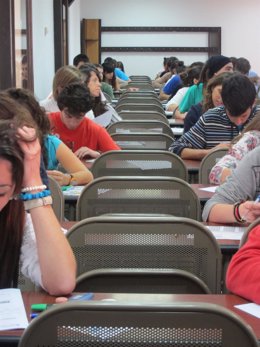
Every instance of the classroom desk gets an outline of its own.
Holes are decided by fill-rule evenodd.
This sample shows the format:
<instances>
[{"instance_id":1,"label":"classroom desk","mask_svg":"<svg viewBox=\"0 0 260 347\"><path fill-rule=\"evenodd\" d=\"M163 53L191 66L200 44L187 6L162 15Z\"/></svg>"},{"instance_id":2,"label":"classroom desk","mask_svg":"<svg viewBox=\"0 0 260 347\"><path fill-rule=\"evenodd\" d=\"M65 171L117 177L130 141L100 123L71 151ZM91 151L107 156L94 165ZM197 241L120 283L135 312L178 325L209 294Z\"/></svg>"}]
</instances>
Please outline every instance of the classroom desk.
<instances>
[{"instance_id":1,"label":"classroom desk","mask_svg":"<svg viewBox=\"0 0 260 347\"><path fill-rule=\"evenodd\" d=\"M97 301L112 299L117 302L123 303L127 302L128 304L132 302L136 304L139 302L142 304L156 303L169 304L177 302L203 302L216 304L230 310L241 317L245 322L251 326L258 340L260 341L260 321L255 317L233 307L235 305L248 303L249 302L240 297L232 294L222 295L180 295L158 294L160 295L152 294L124 294L102 293L95 293L92 300ZM55 297L42 292L24 292L22 294L28 318L30 321L31 305L37 303L44 303L51 304L55 302ZM0 343L18 343L23 331L24 330L16 330L0 331Z\"/></svg>"}]
</instances>

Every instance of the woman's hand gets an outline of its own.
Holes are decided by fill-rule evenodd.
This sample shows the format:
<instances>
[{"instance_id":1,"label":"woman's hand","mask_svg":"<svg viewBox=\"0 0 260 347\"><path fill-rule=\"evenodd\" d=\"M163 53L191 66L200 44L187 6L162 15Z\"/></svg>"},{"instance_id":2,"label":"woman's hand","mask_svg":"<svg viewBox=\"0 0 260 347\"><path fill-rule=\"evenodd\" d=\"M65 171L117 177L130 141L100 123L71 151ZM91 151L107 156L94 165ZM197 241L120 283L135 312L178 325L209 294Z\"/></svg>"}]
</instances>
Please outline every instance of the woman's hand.
<instances>
[{"instance_id":1,"label":"woman's hand","mask_svg":"<svg viewBox=\"0 0 260 347\"><path fill-rule=\"evenodd\" d=\"M57 170L47 170L47 174L56 180L60 186L66 186L70 184L71 179L70 175L67 175Z\"/></svg>"},{"instance_id":2,"label":"woman's hand","mask_svg":"<svg viewBox=\"0 0 260 347\"><path fill-rule=\"evenodd\" d=\"M92 158L96 158L100 156L100 153L91 149L87 147L83 147L79 148L74 154L80 159L82 159L87 156L88 156Z\"/></svg>"},{"instance_id":3,"label":"woman's hand","mask_svg":"<svg viewBox=\"0 0 260 347\"><path fill-rule=\"evenodd\" d=\"M260 202L248 201L246 201L239 206L239 212L240 216L248 222L250 223L252 222L259 217L260 217Z\"/></svg>"},{"instance_id":4,"label":"woman's hand","mask_svg":"<svg viewBox=\"0 0 260 347\"><path fill-rule=\"evenodd\" d=\"M24 187L40 185L43 183L40 176L40 169L41 147L39 141L37 137L36 131L34 128L30 128L26 126L17 129L17 136L19 144L24 154L24 179L23 185Z\"/></svg>"}]
</instances>

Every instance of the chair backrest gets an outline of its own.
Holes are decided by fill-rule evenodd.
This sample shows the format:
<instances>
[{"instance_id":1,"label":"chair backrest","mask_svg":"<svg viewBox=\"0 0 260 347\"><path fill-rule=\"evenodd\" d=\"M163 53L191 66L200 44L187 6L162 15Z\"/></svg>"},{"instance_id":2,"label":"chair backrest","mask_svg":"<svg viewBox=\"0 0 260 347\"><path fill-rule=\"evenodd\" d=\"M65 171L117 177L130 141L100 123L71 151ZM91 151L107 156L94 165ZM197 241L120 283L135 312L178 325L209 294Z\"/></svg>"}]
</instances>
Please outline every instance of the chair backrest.
<instances>
[{"instance_id":1,"label":"chair backrest","mask_svg":"<svg viewBox=\"0 0 260 347\"><path fill-rule=\"evenodd\" d=\"M122 151L111 151L103 153L102 155L95 160L91 169L92 173L95 178L105 176L163 176L176 177L188 181L188 172L185 164L179 156L167 151L155 151L149 150L145 151L137 150L126 150Z\"/></svg>"},{"instance_id":2,"label":"chair backrest","mask_svg":"<svg viewBox=\"0 0 260 347\"><path fill-rule=\"evenodd\" d=\"M57 182L56 180L49 176L48 175L49 185L49 186L53 200L53 204L52 205L54 212L56 216L59 221L63 221L64 219L64 197L61 188Z\"/></svg>"},{"instance_id":3,"label":"chair backrest","mask_svg":"<svg viewBox=\"0 0 260 347\"><path fill-rule=\"evenodd\" d=\"M243 321L240 317L229 310L217 305L200 302L181 302L169 304L145 304L141 303L134 304L99 302L70 302L54 306L42 313L32 321L24 332L19 343L19 347L36 346L40 347L53 346L79 347L92 346L114 347L118 346L133 347L144 346L148 347L161 346L214 347L218 346L227 347L257 347L258 343L251 327Z\"/></svg>"},{"instance_id":4,"label":"chair backrest","mask_svg":"<svg viewBox=\"0 0 260 347\"><path fill-rule=\"evenodd\" d=\"M202 184L209 184L209 175L211 170L216 163L228 152L228 148L221 148L213 151L208 154L202 159L199 170L199 183Z\"/></svg>"},{"instance_id":5,"label":"chair backrest","mask_svg":"<svg viewBox=\"0 0 260 347\"><path fill-rule=\"evenodd\" d=\"M152 121L146 120L122 120L124 121L119 121L110 125L107 129L107 130L109 134L118 133L143 133L147 132L152 133L163 133L168 135L174 139L174 136L172 131L169 125L164 122L155 120L150 120Z\"/></svg>"},{"instance_id":6,"label":"chair backrest","mask_svg":"<svg viewBox=\"0 0 260 347\"><path fill-rule=\"evenodd\" d=\"M103 91L104 92L102 92L108 102L111 103L112 101L112 99L110 95Z\"/></svg>"},{"instance_id":7,"label":"chair backrest","mask_svg":"<svg viewBox=\"0 0 260 347\"><path fill-rule=\"evenodd\" d=\"M196 194L189 184L183 180L176 178L166 177L136 176L126 177L107 176L95 179L83 189L78 199L76 210L77 220L109 213L147 213L151 214L158 213L191 218L197 220L201 220L201 209L200 202Z\"/></svg>"},{"instance_id":8,"label":"chair backrest","mask_svg":"<svg viewBox=\"0 0 260 347\"><path fill-rule=\"evenodd\" d=\"M260 217L258 218L253 222L249 225L242 236L241 240L240 241L239 248L241 248L247 241L249 234L253 228L254 228L258 225L260 224Z\"/></svg>"},{"instance_id":9,"label":"chair backrest","mask_svg":"<svg viewBox=\"0 0 260 347\"><path fill-rule=\"evenodd\" d=\"M162 105L159 99L153 96L145 96L139 97L129 96L125 96L121 98L120 99L117 105L126 104L144 104L155 105L159 105L159 107L163 109Z\"/></svg>"},{"instance_id":10,"label":"chair backrest","mask_svg":"<svg viewBox=\"0 0 260 347\"><path fill-rule=\"evenodd\" d=\"M111 138L116 142L121 149L135 150L168 150L171 145L174 139L168 135L164 134L152 133L127 133L129 134L121 133L113 133L115 134L110 134Z\"/></svg>"},{"instance_id":11,"label":"chair backrest","mask_svg":"<svg viewBox=\"0 0 260 347\"><path fill-rule=\"evenodd\" d=\"M171 294L210 294L211 292L205 283L193 274L187 271L176 269L140 269L102 269L94 270L84 273L77 278L75 291L78 292L113 293L146 293L152 294L156 293Z\"/></svg>"},{"instance_id":12,"label":"chair backrest","mask_svg":"<svg viewBox=\"0 0 260 347\"><path fill-rule=\"evenodd\" d=\"M137 81L137 82L141 80L144 81L152 82L151 81L151 80L150 76L146 75L132 75L128 77L130 78L129 79L132 81Z\"/></svg>"},{"instance_id":13,"label":"chair backrest","mask_svg":"<svg viewBox=\"0 0 260 347\"><path fill-rule=\"evenodd\" d=\"M162 105L155 104L137 103L131 103L121 102L123 103L119 103L115 106L115 110L120 113L120 111L157 111L162 113L163 115L164 111Z\"/></svg>"},{"instance_id":14,"label":"chair backrest","mask_svg":"<svg viewBox=\"0 0 260 347\"><path fill-rule=\"evenodd\" d=\"M186 218L158 215L114 215L110 214L86 219L75 224L67 233L67 237L75 255L77 263L77 275L93 270L110 268L125 269L178 269L188 271L201 279L213 293L220 293L222 260L220 248L215 238L202 223Z\"/></svg>"},{"instance_id":15,"label":"chair backrest","mask_svg":"<svg viewBox=\"0 0 260 347\"><path fill-rule=\"evenodd\" d=\"M131 88L135 88L141 91L151 90L152 92L154 89L151 83L151 82L146 81L148 82L141 81L139 82L135 81L133 82L129 82L127 86L126 87L127 89Z\"/></svg>"},{"instance_id":16,"label":"chair backrest","mask_svg":"<svg viewBox=\"0 0 260 347\"><path fill-rule=\"evenodd\" d=\"M155 111L120 111L119 114L123 121L124 120L133 120L131 121L138 120L155 121L155 120L163 122L169 126L169 122L165 115L161 112Z\"/></svg>"},{"instance_id":17,"label":"chair backrest","mask_svg":"<svg viewBox=\"0 0 260 347\"><path fill-rule=\"evenodd\" d=\"M137 91L130 91L126 90L120 97L121 98L127 96L139 97L148 96L152 96L158 98L158 94L154 91L153 90Z\"/></svg>"}]
</instances>

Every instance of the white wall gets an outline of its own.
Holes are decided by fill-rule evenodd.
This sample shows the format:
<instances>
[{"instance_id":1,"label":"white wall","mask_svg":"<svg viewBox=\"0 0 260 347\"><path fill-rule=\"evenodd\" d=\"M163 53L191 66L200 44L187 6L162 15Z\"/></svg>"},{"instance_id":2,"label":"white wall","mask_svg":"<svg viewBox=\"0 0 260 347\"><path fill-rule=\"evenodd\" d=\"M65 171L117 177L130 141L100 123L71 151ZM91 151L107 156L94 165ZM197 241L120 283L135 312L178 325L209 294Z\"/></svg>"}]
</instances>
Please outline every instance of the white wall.
<instances>
[{"instance_id":1,"label":"white wall","mask_svg":"<svg viewBox=\"0 0 260 347\"><path fill-rule=\"evenodd\" d=\"M253 69L260 73L260 51L258 27L260 8L260 0L237 1L237 0L220 1L198 0L194 1L190 0L117 0L104 1L102 0L81 0L81 18L101 18L101 24L104 26L218 26L222 28L222 54L227 56L246 57L251 63ZM109 46L117 45L126 46L136 46L140 45L155 46L177 46L181 45L185 46L188 41L190 46L201 44L206 46L206 39L205 34L185 36L181 37L174 34L163 34L152 36L148 34L129 34L107 33L102 35L102 46ZM165 53L137 53L127 53L121 54L113 53L101 55L103 60L106 56L111 55L115 58L124 62L127 73L132 74L144 73L153 77L158 70L161 69L162 61L164 56L175 55L182 59L188 64L195 60L200 60L205 61L208 57L204 54L183 54L175 53L171 54Z\"/></svg>"},{"instance_id":2,"label":"white wall","mask_svg":"<svg viewBox=\"0 0 260 347\"><path fill-rule=\"evenodd\" d=\"M69 64L73 64L73 59L77 54L81 53L80 36L80 23L81 19L80 12L80 2L79 0L75 0L69 8L69 19L68 23L69 37Z\"/></svg>"},{"instance_id":3,"label":"white wall","mask_svg":"<svg viewBox=\"0 0 260 347\"><path fill-rule=\"evenodd\" d=\"M52 87L52 82L54 74L54 52L53 17L53 0L33 0L32 4L33 46L33 57L34 79L34 89L36 97L40 100L45 98L50 92Z\"/></svg>"}]
</instances>

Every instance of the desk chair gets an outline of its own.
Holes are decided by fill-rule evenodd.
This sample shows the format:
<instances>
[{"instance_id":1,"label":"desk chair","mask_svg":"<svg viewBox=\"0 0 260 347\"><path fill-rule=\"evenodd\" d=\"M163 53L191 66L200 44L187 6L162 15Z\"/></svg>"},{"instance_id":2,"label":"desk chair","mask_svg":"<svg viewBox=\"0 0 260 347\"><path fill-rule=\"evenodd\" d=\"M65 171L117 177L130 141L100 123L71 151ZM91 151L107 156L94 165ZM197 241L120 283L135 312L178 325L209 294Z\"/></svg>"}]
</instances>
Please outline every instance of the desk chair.
<instances>
[{"instance_id":1,"label":"desk chair","mask_svg":"<svg viewBox=\"0 0 260 347\"><path fill-rule=\"evenodd\" d=\"M155 111L160 112L163 114L164 114L164 110L162 106L162 105L155 104L139 103L129 103L123 102L125 103L118 103L115 108L115 109L119 114L121 110L122 111Z\"/></svg>"},{"instance_id":2,"label":"desk chair","mask_svg":"<svg viewBox=\"0 0 260 347\"><path fill-rule=\"evenodd\" d=\"M57 182L56 180L49 176L48 175L49 185L49 189L50 189L53 200L53 202L52 207L57 218L60 221L64 220L64 197L61 188Z\"/></svg>"},{"instance_id":3,"label":"desk chair","mask_svg":"<svg viewBox=\"0 0 260 347\"><path fill-rule=\"evenodd\" d=\"M142 81L144 81L151 82L151 78L147 75L133 75L129 76L130 80L135 82L136 80L137 82L141 80Z\"/></svg>"},{"instance_id":4,"label":"desk chair","mask_svg":"<svg viewBox=\"0 0 260 347\"><path fill-rule=\"evenodd\" d=\"M156 293L171 294L210 294L211 292L204 282L192 273L183 270L175 269L140 269L103 269L93 270L82 274L77 278L77 282L75 290L77 292L115 293L143 293L152 294Z\"/></svg>"},{"instance_id":5,"label":"desk chair","mask_svg":"<svg viewBox=\"0 0 260 347\"><path fill-rule=\"evenodd\" d=\"M141 97L146 96L150 97L152 96L158 99L158 94L153 90L137 91L130 91L126 90L121 96L120 98L127 96L137 97Z\"/></svg>"},{"instance_id":6,"label":"desk chair","mask_svg":"<svg viewBox=\"0 0 260 347\"><path fill-rule=\"evenodd\" d=\"M228 148L221 148L213 151L208 154L202 159L199 170L199 183L202 184L210 184L209 179L209 175L211 170L220 159L228 152Z\"/></svg>"},{"instance_id":7,"label":"desk chair","mask_svg":"<svg viewBox=\"0 0 260 347\"><path fill-rule=\"evenodd\" d=\"M95 179L84 187L78 199L76 209L76 216L77 220L109 213L133 213L166 214L190 218L197 220L201 220L201 211L200 202L196 194L188 183L178 178L165 177L139 176L127 176L121 177L111 176L108 176Z\"/></svg>"},{"instance_id":8,"label":"desk chair","mask_svg":"<svg viewBox=\"0 0 260 347\"><path fill-rule=\"evenodd\" d=\"M139 81L141 82L134 81L133 82L129 82L126 87L126 89L135 88L139 90L140 91L145 91L149 90L153 91L154 89L151 83L152 82L145 82Z\"/></svg>"},{"instance_id":9,"label":"desk chair","mask_svg":"<svg viewBox=\"0 0 260 347\"><path fill-rule=\"evenodd\" d=\"M217 241L207 228L200 223L188 218L158 215L119 214L115 215L110 214L91 218L87 218L75 224L66 235L75 255L77 264L77 276L92 270L103 269L142 269L171 270L178 269L192 273L206 284L212 293L220 293L222 261L222 255Z\"/></svg>"},{"instance_id":10,"label":"desk chair","mask_svg":"<svg viewBox=\"0 0 260 347\"><path fill-rule=\"evenodd\" d=\"M169 125L165 122L160 121L156 120L123 120L114 123L108 126L107 130L109 134L118 133L146 133L144 132L166 134L170 136L174 141L174 136L172 130Z\"/></svg>"},{"instance_id":11,"label":"desk chair","mask_svg":"<svg viewBox=\"0 0 260 347\"><path fill-rule=\"evenodd\" d=\"M111 137L117 144L122 150L168 150L171 145L173 141L173 138L166 134L162 133L115 133L110 135Z\"/></svg>"},{"instance_id":12,"label":"desk chair","mask_svg":"<svg viewBox=\"0 0 260 347\"><path fill-rule=\"evenodd\" d=\"M180 157L168 151L140 150L126 150L122 151L111 151L103 153L102 155L95 160L91 169L94 178L105 176L163 176L176 177L188 182L188 172L184 162Z\"/></svg>"},{"instance_id":13,"label":"desk chair","mask_svg":"<svg viewBox=\"0 0 260 347\"><path fill-rule=\"evenodd\" d=\"M159 99L153 96L130 96L126 95L128 96L122 96L118 102L118 105L125 104L144 104L159 105L161 108L162 106L162 105Z\"/></svg>"},{"instance_id":14,"label":"desk chair","mask_svg":"<svg viewBox=\"0 0 260 347\"><path fill-rule=\"evenodd\" d=\"M127 111L122 111L118 112L122 120L127 120L132 121L137 120L142 121L140 120L153 121L160 121L164 123L169 126L169 122L165 115L160 111L161 112L155 111L129 111L125 110Z\"/></svg>"},{"instance_id":15,"label":"desk chair","mask_svg":"<svg viewBox=\"0 0 260 347\"><path fill-rule=\"evenodd\" d=\"M106 92L102 92L106 99L108 103L112 103L112 97L108 94Z\"/></svg>"},{"instance_id":16,"label":"desk chair","mask_svg":"<svg viewBox=\"0 0 260 347\"><path fill-rule=\"evenodd\" d=\"M183 302L168 304L136 304L97 302L71 302L54 306L45 311L32 321L24 332L18 347L36 346L41 347L49 346L84 347L149 347L160 346L215 347L219 346L226 347L257 347L258 343L251 327L244 322L240 317L229 310L217 305L205 303Z\"/></svg>"}]
</instances>

